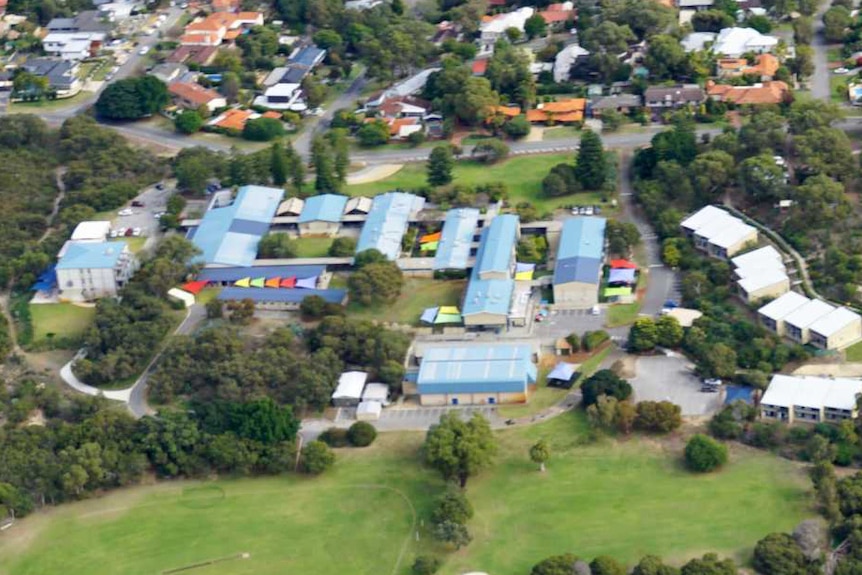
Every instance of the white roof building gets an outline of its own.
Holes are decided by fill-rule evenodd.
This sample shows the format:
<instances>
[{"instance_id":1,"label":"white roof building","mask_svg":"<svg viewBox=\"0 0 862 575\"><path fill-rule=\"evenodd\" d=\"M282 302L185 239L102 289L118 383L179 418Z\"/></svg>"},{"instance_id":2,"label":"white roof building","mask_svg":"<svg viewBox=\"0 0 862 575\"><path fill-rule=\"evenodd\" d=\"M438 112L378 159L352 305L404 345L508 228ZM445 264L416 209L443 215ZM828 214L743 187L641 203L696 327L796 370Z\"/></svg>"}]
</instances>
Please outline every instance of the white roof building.
<instances>
[{"instance_id":1,"label":"white roof building","mask_svg":"<svg viewBox=\"0 0 862 575\"><path fill-rule=\"evenodd\" d=\"M302 93L300 88L300 84L292 83L280 83L272 86L265 91L263 95L256 97L254 101L255 105L277 110L283 110L288 109L296 111L304 111L307 107L300 97Z\"/></svg>"},{"instance_id":2,"label":"white roof building","mask_svg":"<svg viewBox=\"0 0 862 575\"><path fill-rule=\"evenodd\" d=\"M752 232L756 232L755 228L735 218L732 219L736 220L729 225L725 224L719 227L718 231L713 231L712 235L708 236L710 243L721 248L727 248L750 236Z\"/></svg>"},{"instance_id":3,"label":"white roof building","mask_svg":"<svg viewBox=\"0 0 862 575\"><path fill-rule=\"evenodd\" d=\"M714 206L708 205L693 214L681 222L680 226L686 231L690 233L694 232L702 228L719 219L723 219L731 217L727 212Z\"/></svg>"},{"instance_id":4,"label":"white roof building","mask_svg":"<svg viewBox=\"0 0 862 575\"><path fill-rule=\"evenodd\" d=\"M111 226L111 221L85 221L78 224L74 230L70 239L73 241L104 241L109 234Z\"/></svg>"},{"instance_id":5,"label":"white roof building","mask_svg":"<svg viewBox=\"0 0 862 575\"><path fill-rule=\"evenodd\" d=\"M765 270L760 273L753 274L741 279L737 282L740 288L747 294L752 294L775 285L789 280L788 276L783 271L773 270Z\"/></svg>"},{"instance_id":6,"label":"white roof building","mask_svg":"<svg viewBox=\"0 0 862 575\"><path fill-rule=\"evenodd\" d=\"M367 378L367 373L358 371L349 371L341 374L337 387L331 397L334 402L338 400L352 400L358 403L362 396L362 394Z\"/></svg>"},{"instance_id":7,"label":"white roof building","mask_svg":"<svg viewBox=\"0 0 862 575\"><path fill-rule=\"evenodd\" d=\"M385 406L389 404L389 387L387 384L379 383L368 383L365 388L362 394L362 402L377 402Z\"/></svg>"},{"instance_id":8,"label":"white roof building","mask_svg":"<svg viewBox=\"0 0 862 575\"><path fill-rule=\"evenodd\" d=\"M852 418L856 412L856 398L862 391L862 380L803 376L792 376L775 374L760 401L762 416L791 422L797 419L808 421L833 421Z\"/></svg>"},{"instance_id":9,"label":"white roof building","mask_svg":"<svg viewBox=\"0 0 862 575\"><path fill-rule=\"evenodd\" d=\"M789 315L812 300L796 292L788 292L762 307L758 310L758 314L764 318L777 322L782 321Z\"/></svg>"},{"instance_id":10,"label":"white roof building","mask_svg":"<svg viewBox=\"0 0 862 575\"><path fill-rule=\"evenodd\" d=\"M681 42L682 46L687 53L704 50L707 44L714 42L716 38L716 34L712 32L693 32L685 37Z\"/></svg>"},{"instance_id":11,"label":"white roof building","mask_svg":"<svg viewBox=\"0 0 862 575\"><path fill-rule=\"evenodd\" d=\"M823 338L827 339L855 323L859 323L862 319L859 315L843 306L834 309L826 314L821 316L815 321L808 326L810 331L820 335Z\"/></svg>"},{"instance_id":12,"label":"white roof building","mask_svg":"<svg viewBox=\"0 0 862 575\"><path fill-rule=\"evenodd\" d=\"M371 421L379 419L382 409L382 403L375 401L363 401L357 406L356 413L356 419L360 421Z\"/></svg>"},{"instance_id":13,"label":"white roof building","mask_svg":"<svg viewBox=\"0 0 862 575\"><path fill-rule=\"evenodd\" d=\"M789 314L784 319L785 323L793 327L803 330L808 328L819 319L836 309L828 303L818 300L809 300L809 301Z\"/></svg>"},{"instance_id":14,"label":"white roof building","mask_svg":"<svg viewBox=\"0 0 862 575\"><path fill-rule=\"evenodd\" d=\"M742 254L731 259L731 263L736 267L737 275L744 277L751 274L752 270L765 267L772 268L779 266L784 270L783 258L780 252L771 246L767 246Z\"/></svg>"},{"instance_id":15,"label":"white roof building","mask_svg":"<svg viewBox=\"0 0 862 575\"><path fill-rule=\"evenodd\" d=\"M560 83L568 81L570 77L571 68L579 58L589 56L590 52L577 44L571 44L557 53L553 67L553 73L555 82Z\"/></svg>"},{"instance_id":16,"label":"white roof building","mask_svg":"<svg viewBox=\"0 0 862 575\"><path fill-rule=\"evenodd\" d=\"M515 28L523 33L526 21L535 13L535 9L531 7L522 7L514 11L494 16L489 21L483 22L480 26L480 38L481 52L485 53L489 52L493 52L494 46L497 40L505 35L505 31L510 28Z\"/></svg>"},{"instance_id":17,"label":"white roof building","mask_svg":"<svg viewBox=\"0 0 862 575\"><path fill-rule=\"evenodd\" d=\"M779 40L777 37L765 35L752 28L744 28L735 27L721 29L712 46L712 53L737 58L748 52L763 53L772 51L777 45Z\"/></svg>"}]
</instances>

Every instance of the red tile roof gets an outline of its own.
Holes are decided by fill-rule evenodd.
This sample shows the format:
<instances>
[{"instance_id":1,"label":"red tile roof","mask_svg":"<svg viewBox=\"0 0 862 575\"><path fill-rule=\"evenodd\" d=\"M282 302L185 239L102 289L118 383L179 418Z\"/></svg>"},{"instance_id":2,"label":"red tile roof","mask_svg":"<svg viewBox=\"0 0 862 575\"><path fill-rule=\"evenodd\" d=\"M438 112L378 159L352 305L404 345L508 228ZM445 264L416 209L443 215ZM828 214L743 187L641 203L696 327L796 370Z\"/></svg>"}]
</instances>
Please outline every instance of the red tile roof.
<instances>
[{"instance_id":1,"label":"red tile roof","mask_svg":"<svg viewBox=\"0 0 862 575\"><path fill-rule=\"evenodd\" d=\"M186 82L173 82L167 87L170 93L190 103L197 105L203 105L207 104L213 100L222 97L218 92L203 87L198 84Z\"/></svg>"},{"instance_id":2,"label":"red tile roof","mask_svg":"<svg viewBox=\"0 0 862 575\"><path fill-rule=\"evenodd\" d=\"M472 66L472 74L475 76L482 76L486 73L488 63L488 59L478 59L473 61Z\"/></svg>"}]
</instances>

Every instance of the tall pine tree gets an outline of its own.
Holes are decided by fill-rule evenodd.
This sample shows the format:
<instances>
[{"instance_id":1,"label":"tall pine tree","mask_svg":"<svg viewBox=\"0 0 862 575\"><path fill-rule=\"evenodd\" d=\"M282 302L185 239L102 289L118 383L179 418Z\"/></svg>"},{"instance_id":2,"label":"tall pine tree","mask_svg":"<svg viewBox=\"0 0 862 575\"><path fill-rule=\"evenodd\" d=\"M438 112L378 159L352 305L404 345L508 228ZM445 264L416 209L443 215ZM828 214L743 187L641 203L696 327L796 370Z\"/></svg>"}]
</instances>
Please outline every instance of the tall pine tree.
<instances>
[{"instance_id":1,"label":"tall pine tree","mask_svg":"<svg viewBox=\"0 0 862 575\"><path fill-rule=\"evenodd\" d=\"M273 183L278 186L283 186L287 181L289 169L288 157L280 143L274 143L271 148L271 157L270 170Z\"/></svg>"},{"instance_id":2,"label":"tall pine tree","mask_svg":"<svg viewBox=\"0 0 862 575\"><path fill-rule=\"evenodd\" d=\"M303 188L305 179L305 166L302 159L292 146L292 144L289 140L285 152L288 160L289 172L292 183L297 192L301 192Z\"/></svg>"},{"instance_id":3,"label":"tall pine tree","mask_svg":"<svg viewBox=\"0 0 862 575\"><path fill-rule=\"evenodd\" d=\"M448 184L453 180L452 173L454 165L454 159L451 146L447 144L435 146L431 153L427 165L427 180L429 185L434 186L440 186Z\"/></svg>"},{"instance_id":4,"label":"tall pine tree","mask_svg":"<svg viewBox=\"0 0 862 575\"><path fill-rule=\"evenodd\" d=\"M315 169L315 190L319 193L337 193L340 188L340 183L335 171L334 153L327 140L317 135L312 142L312 163Z\"/></svg>"},{"instance_id":5,"label":"tall pine tree","mask_svg":"<svg viewBox=\"0 0 862 575\"><path fill-rule=\"evenodd\" d=\"M334 170L339 182L344 184L346 181L350 163L349 156L349 144L346 130L342 128L338 128L329 131L327 135L328 140L334 152Z\"/></svg>"},{"instance_id":6,"label":"tall pine tree","mask_svg":"<svg viewBox=\"0 0 862 575\"><path fill-rule=\"evenodd\" d=\"M606 180L606 163L603 146L600 136L590 130L585 130L581 138L580 147L576 158L575 177L585 190L599 190Z\"/></svg>"}]
</instances>

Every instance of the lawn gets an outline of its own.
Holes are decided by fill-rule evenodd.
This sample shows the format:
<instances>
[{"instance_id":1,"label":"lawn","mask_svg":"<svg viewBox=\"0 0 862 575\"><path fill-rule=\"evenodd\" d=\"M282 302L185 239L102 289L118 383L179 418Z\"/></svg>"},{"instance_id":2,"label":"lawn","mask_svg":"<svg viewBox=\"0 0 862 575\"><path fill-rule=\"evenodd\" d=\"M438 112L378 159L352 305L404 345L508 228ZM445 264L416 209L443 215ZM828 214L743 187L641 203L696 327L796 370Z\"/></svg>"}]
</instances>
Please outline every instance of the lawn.
<instances>
[{"instance_id":1,"label":"lawn","mask_svg":"<svg viewBox=\"0 0 862 575\"><path fill-rule=\"evenodd\" d=\"M203 575L267 575L284 573L406 575L416 553L440 552L423 527L415 537L411 504L426 526L432 500L442 487L438 476L417 464L421 433L383 434L371 448L339 451L335 468L318 478L283 477L198 483L177 481L121 491L105 497L60 507L22 520L0 537L0 572L9 575L54 573L152 575L223 557L228 560L193 570ZM812 513L808 482L801 467L763 452L733 448L730 463L722 472L695 476L679 467L680 446L669 447L652 440L583 442L585 423L581 413L570 413L541 424L498 432L501 445L495 466L468 482L468 494L476 513L469 526L475 540L466 548L448 555L439 575L454 575L477 570L497 575L527 574L534 563L549 555L570 552L588 559L607 553L630 564L648 552L676 561L712 550L746 560L755 542L772 531L787 531ZM549 441L552 453L547 472L541 475L527 457L528 448L541 437Z\"/></svg>"},{"instance_id":2,"label":"lawn","mask_svg":"<svg viewBox=\"0 0 862 575\"><path fill-rule=\"evenodd\" d=\"M859 342L846 348L845 353L845 358L847 362L862 362L862 342Z\"/></svg>"},{"instance_id":3,"label":"lawn","mask_svg":"<svg viewBox=\"0 0 862 575\"><path fill-rule=\"evenodd\" d=\"M33 332L33 342L39 342L47 338L49 333L57 337L79 337L91 325L95 315L95 307L82 307L66 303L57 304L38 304L29 306Z\"/></svg>"},{"instance_id":4,"label":"lawn","mask_svg":"<svg viewBox=\"0 0 862 575\"><path fill-rule=\"evenodd\" d=\"M616 304L610 305L607 309L606 327L610 328L632 324L638 317L641 306L639 302L624 304Z\"/></svg>"},{"instance_id":5,"label":"lawn","mask_svg":"<svg viewBox=\"0 0 862 575\"><path fill-rule=\"evenodd\" d=\"M296 249L296 257L301 258L311 258L324 257L328 255L328 251L335 238L323 237L325 238L307 237L293 240L293 244Z\"/></svg>"},{"instance_id":6,"label":"lawn","mask_svg":"<svg viewBox=\"0 0 862 575\"><path fill-rule=\"evenodd\" d=\"M417 278L407 277L401 294L393 305L382 307L364 307L355 303L349 303L347 311L352 317L411 325L419 325L419 318L423 310L429 307L444 306L460 306L460 301L466 285L466 280L456 280L444 281L425 278Z\"/></svg>"},{"instance_id":7,"label":"lawn","mask_svg":"<svg viewBox=\"0 0 862 575\"><path fill-rule=\"evenodd\" d=\"M127 237L119 238L110 241L122 241L126 243L131 253L135 254L141 251L146 243L147 239L148 238L140 236L136 237L132 236L133 237Z\"/></svg>"},{"instance_id":8,"label":"lawn","mask_svg":"<svg viewBox=\"0 0 862 575\"><path fill-rule=\"evenodd\" d=\"M474 185L496 182L504 182L508 189L509 198L508 203L513 206L522 201L530 202L540 213L554 209L563 205L580 204L597 204L601 202L600 194L594 193L577 194L556 198L545 198L541 188L541 182L553 166L563 162L573 162L574 154L552 154L515 157L495 165L489 165L469 160L458 161L453 172L454 184ZM409 163L390 177L376 182L346 186L345 194L372 196L395 189L409 190L418 188L426 185L425 163Z\"/></svg>"}]
</instances>

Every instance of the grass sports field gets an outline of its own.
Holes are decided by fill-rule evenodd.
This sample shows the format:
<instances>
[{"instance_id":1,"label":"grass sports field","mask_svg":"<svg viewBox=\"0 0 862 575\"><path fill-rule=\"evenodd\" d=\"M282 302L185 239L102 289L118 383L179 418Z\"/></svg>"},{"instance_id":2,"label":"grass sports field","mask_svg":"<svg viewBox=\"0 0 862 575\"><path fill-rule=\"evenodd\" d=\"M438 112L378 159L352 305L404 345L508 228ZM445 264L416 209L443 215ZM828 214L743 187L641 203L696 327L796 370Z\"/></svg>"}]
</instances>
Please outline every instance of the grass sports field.
<instances>
[{"instance_id":1,"label":"grass sports field","mask_svg":"<svg viewBox=\"0 0 862 575\"><path fill-rule=\"evenodd\" d=\"M348 309L350 316L355 318L400 323L408 325L420 325L420 317L425 308L440 306L459 306L461 296L466 286L466 280L455 280L441 281L424 278L405 277L405 283L400 296L393 304L388 306L366 307L355 304L349 304Z\"/></svg>"},{"instance_id":2,"label":"grass sports field","mask_svg":"<svg viewBox=\"0 0 862 575\"><path fill-rule=\"evenodd\" d=\"M497 182L505 182L509 195L509 204L514 205L522 201L527 201L534 205L540 213L563 205L574 204L598 204L602 201L599 193L584 193L555 198L548 198L542 193L541 182L553 166L563 162L574 163L574 153L514 157L498 164L489 165L469 160L457 161L453 172L453 184L476 185ZM355 196L359 195L372 196L396 189L412 190L427 185L425 163L408 163L392 176L376 182L345 186L344 193Z\"/></svg>"},{"instance_id":3,"label":"grass sports field","mask_svg":"<svg viewBox=\"0 0 862 575\"><path fill-rule=\"evenodd\" d=\"M432 499L442 486L437 476L419 466L416 453L422 434L389 434L366 450L341 450L335 469L320 478L308 479L293 477L215 482L203 484L176 482L127 490L101 499L65 506L30 517L0 536L0 573L7 575L62 573L66 575L157 574L222 557L225 561L186 571L198 575L265 575L285 573L407 575L415 553L440 551L422 528L418 543L412 535L413 506L420 519L427 518ZM668 447L646 438L582 445L584 422L581 416L567 414L540 425L500 432L501 452L494 467L468 483L468 495L477 513L469 526L474 538L469 547L447 555L441 575L480 570L493 575L526 575L534 563L551 554L573 552L587 559L606 553L630 563L649 552L677 562L690 556L714 550L746 561L755 542L771 531L788 531L811 512L807 480L799 467L763 452L733 449L731 463L720 473L694 477L678 466L681 445ZM552 444L552 458L544 475L526 457L529 446L542 436Z\"/></svg>"},{"instance_id":4,"label":"grass sports field","mask_svg":"<svg viewBox=\"0 0 862 575\"><path fill-rule=\"evenodd\" d=\"M29 306L33 330L33 340L37 342L47 338L49 333L59 337L76 337L82 335L92 323L95 316L95 308L77 306L67 303L57 304L34 304Z\"/></svg>"}]
</instances>

